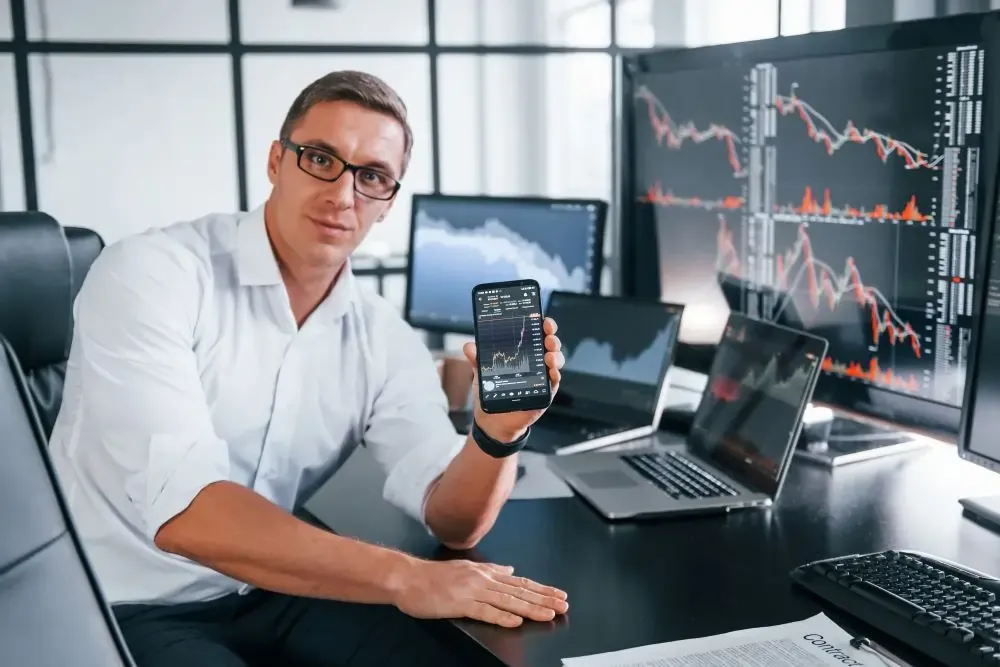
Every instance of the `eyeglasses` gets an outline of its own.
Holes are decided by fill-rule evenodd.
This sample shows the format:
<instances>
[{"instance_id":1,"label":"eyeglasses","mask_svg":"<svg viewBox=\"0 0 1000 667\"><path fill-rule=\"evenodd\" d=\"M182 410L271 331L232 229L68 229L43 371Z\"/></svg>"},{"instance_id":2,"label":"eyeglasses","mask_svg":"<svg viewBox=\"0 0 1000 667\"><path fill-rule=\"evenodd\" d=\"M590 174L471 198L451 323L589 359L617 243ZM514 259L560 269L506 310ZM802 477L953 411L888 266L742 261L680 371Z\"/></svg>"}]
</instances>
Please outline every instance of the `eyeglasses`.
<instances>
[{"instance_id":1,"label":"eyeglasses","mask_svg":"<svg viewBox=\"0 0 1000 667\"><path fill-rule=\"evenodd\" d=\"M280 143L287 148L296 152L297 158L297 166L306 173L320 180L334 182L349 170L354 174L354 188L357 193L376 200L390 200L402 186L398 181L387 175L374 169L351 164L330 152L316 147L298 144L283 138Z\"/></svg>"}]
</instances>

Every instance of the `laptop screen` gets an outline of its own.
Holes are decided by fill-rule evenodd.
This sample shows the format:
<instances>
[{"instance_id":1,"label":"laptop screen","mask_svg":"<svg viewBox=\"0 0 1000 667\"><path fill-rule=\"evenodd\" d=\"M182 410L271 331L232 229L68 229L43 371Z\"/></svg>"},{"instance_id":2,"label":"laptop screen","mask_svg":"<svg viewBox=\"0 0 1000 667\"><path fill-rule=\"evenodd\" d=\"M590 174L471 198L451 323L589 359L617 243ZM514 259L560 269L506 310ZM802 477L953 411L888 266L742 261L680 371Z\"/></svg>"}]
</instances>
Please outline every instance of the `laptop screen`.
<instances>
[{"instance_id":1,"label":"laptop screen","mask_svg":"<svg viewBox=\"0 0 1000 667\"><path fill-rule=\"evenodd\" d=\"M812 395L827 345L824 339L783 327L732 313L717 349L706 387L692 426L690 445L702 456L713 461L728 473L751 488L764 493L776 494L796 443L804 410Z\"/></svg>"},{"instance_id":2,"label":"laptop screen","mask_svg":"<svg viewBox=\"0 0 1000 667\"><path fill-rule=\"evenodd\" d=\"M672 359L683 306L655 301L555 291L550 295L546 314L556 320L565 358L563 378L553 404L584 410L596 417L610 413L617 417L647 420L655 414L663 379Z\"/></svg>"}]
</instances>

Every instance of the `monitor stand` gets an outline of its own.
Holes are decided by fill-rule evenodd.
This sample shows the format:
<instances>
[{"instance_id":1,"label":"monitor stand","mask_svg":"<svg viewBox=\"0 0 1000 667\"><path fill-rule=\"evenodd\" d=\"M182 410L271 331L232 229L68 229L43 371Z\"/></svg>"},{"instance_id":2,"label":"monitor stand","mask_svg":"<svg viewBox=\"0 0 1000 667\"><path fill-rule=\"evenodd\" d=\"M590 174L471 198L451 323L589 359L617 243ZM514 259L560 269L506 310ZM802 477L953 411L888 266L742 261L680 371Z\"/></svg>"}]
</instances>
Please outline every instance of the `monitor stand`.
<instances>
[{"instance_id":1,"label":"monitor stand","mask_svg":"<svg viewBox=\"0 0 1000 667\"><path fill-rule=\"evenodd\" d=\"M802 440L795 453L798 458L830 468L888 456L906 453L925 448L929 443L919 436L903 431L895 430L855 420L842 416L834 416L829 433L825 440Z\"/></svg>"},{"instance_id":2,"label":"monitor stand","mask_svg":"<svg viewBox=\"0 0 1000 667\"><path fill-rule=\"evenodd\" d=\"M445 335L441 333L431 332L425 332L425 339L427 347L433 354L437 355L444 351L445 345Z\"/></svg>"},{"instance_id":3,"label":"monitor stand","mask_svg":"<svg viewBox=\"0 0 1000 667\"><path fill-rule=\"evenodd\" d=\"M959 502L963 508L963 516L995 532L1000 532L1000 496L983 496L970 498L960 498Z\"/></svg>"}]
</instances>

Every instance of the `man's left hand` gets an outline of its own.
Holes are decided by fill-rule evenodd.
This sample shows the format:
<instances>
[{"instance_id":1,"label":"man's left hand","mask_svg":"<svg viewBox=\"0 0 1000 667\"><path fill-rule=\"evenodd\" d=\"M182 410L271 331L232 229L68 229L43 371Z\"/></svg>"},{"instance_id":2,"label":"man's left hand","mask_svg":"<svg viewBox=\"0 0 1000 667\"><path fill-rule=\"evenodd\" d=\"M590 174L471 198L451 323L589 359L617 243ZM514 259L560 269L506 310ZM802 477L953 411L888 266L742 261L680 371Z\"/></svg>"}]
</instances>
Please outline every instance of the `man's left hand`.
<instances>
[{"instance_id":1,"label":"man's left hand","mask_svg":"<svg viewBox=\"0 0 1000 667\"><path fill-rule=\"evenodd\" d=\"M476 345L471 342L465 344L463 349L467 359L472 364L474 371L472 387L474 398L474 415L476 422L483 431L492 438L501 442L511 442L518 439L544 413L545 409L531 410L492 414L484 412L480 404L477 356ZM556 395L561 377L561 370L565 361L561 348L561 343L556 334L558 324L551 318L545 318L543 325L545 354L544 359L549 375L552 397Z\"/></svg>"}]
</instances>

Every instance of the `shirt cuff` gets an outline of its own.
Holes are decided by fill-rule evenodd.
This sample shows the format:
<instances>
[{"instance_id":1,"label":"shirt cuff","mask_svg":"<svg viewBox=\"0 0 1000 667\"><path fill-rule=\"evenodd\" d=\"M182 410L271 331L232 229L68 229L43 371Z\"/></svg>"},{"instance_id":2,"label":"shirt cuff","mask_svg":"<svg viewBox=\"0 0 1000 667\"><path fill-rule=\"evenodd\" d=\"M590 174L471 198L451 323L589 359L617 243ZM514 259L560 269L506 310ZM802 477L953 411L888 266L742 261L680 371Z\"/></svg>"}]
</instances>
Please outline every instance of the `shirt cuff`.
<instances>
[{"instance_id":1,"label":"shirt cuff","mask_svg":"<svg viewBox=\"0 0 1000 667\"><path fill-rule=\"evenodd\" d=\"M383 498L426 527L425 508L428 488L443 472L463 447L467 437L463 435L456 435L457 440L450 444L447 439L430 446L417 445L396 464L386 480L383 491Z\"/></svg>"},{"instance_id":2,"label":"shirt cuff","mask_svg":"<svg viewBox=\"0 0 1000 667\"><path fill-rule=\"evenodd\" d=\"M152 541L163 524L186 509L202 489L215 482L228 480L230 471L227 449L223 441L216 438L201 440L193 439L189 436L155 435L150 439L149 460L146 475L144 515L146 536Z\"/></svg>"}]
</instances>

